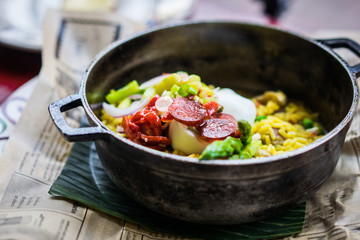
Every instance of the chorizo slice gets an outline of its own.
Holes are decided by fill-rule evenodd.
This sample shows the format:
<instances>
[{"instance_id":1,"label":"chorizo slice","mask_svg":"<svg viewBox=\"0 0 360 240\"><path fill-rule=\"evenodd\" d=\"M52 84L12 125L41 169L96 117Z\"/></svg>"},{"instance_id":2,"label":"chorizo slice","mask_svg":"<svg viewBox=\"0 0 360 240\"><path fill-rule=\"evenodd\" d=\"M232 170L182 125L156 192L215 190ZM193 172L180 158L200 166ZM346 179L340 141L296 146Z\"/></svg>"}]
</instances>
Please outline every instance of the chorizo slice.
<instances>
[{"instance_id":1,"label":"chorizo slice","mask_svg":"<svg viewBox=\"0 0 360 240\"><path fill-rule=\"evenodd\" d=\"M230 121L236 125L237 126L238 126L237 123L236 119L231 115L226 113L214 113L216 114L212 114L211 117L212 118L226 119Z\"/></svg>"},{"instance_id":2,"label":"chorizo slice","mask_svg":"<svg viewBox=\"0 0 360 240\"><path fill-rule=\"evenodd\" d=\"M179 97L174 99L172 104L170 105L168 109L168 113L172 115L174 119L186 125L191 126L197 126L201 123L202 123L207 114L207 112L205 108L199 101L189 99L187 98Z\"/></svg>"},{"instance_id":3,"label":"chorizo slice","mask_svg":"<svg viewBox=\"0 0 360 240\"><path fill-rule=\"evenodd\" d=\"M205 120L203 124L199 127L199 132L200 130L201 137L209 141L222 140L229 136L235 137L239 137L241 135L240 134L236 120L231 115L223 113L216 113L211 116L211 118Z\"/></svg>"}]
</instances>

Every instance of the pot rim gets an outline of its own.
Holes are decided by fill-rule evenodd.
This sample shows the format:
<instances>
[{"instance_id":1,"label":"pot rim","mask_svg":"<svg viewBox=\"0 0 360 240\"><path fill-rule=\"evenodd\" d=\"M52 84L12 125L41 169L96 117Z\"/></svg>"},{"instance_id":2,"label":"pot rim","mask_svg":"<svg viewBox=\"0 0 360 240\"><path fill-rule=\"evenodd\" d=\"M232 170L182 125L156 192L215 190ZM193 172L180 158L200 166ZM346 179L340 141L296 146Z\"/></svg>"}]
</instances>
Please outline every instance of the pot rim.
<instances>
[{"instance_id":1,"label":"pot rim","mask_svg":"<svg viewBox=\"0 0 360 240\"><path fill-rule=\"evenodd\" d=\"M351 72L346 62L342 59L330 48L313 39L306 37L303 35L282 29L278 27L240 21L222 20L189 20L178 23L173 23L149 28L123 38L110 44L97 54L88 67L83 75L81 82L80 89L81 100L84 108L89 117L99 126L100 126L110 135L116 139L140 151L146 152L152 155L160 156L168 161L172 160L185 163L194 164L221 166L234 166L257 165L286 160L302 154L315 148L327 142L331 139L338 135L341 130L351 122L356 110L359 100L359 88L355 76ZM273 156L258 158L235 160L208 160L200 161L199 159L167 153L149 148L133 142L116 134L104 125L91 109L86 97L86 84L89 76L98 62L110 52L119 46L142 36L150 34L153 32L161 31L169 28L173 28L191 25L198 25L201 24L234 24L254 27L277 31L300 38L301 39L319 47L337 60L347 72L351 81L353 88L353 96L351 106L347 114L339 124L319 139L301 148Z\"/></svg>"}]
</instances>

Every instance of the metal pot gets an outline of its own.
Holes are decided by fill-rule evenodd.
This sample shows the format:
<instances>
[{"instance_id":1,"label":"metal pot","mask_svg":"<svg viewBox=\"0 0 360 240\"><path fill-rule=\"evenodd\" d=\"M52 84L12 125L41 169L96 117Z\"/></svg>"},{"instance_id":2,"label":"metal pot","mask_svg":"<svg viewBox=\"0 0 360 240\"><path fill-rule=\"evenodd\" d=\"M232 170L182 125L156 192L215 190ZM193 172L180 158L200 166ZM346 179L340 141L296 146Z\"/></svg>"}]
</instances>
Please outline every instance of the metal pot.
<instances>
[{"instance_id":1,"label":"metal pot","mask_svg":"<svg viewBox=\"0 0 360 240\"><path fill-rule=\"evenodd\" d=\"M344 140L354 115L358 100L358 89L355 78L360 75L360 65L350 66L331 49L345 47L360 56L360 46L349 39L314 40L281 30L263 26L233 22L191 22L152 29L114 43L101 52L90 65L84 76L79 92L55 102L49 106L51 117L60 131L68 141L95 141L97 150L103 166L111 180L134 200L154 211L179 219L192 222L211 224L234 224L255 221L268 217L307 199L314 194L332 173L339 158ZM111 88L117 89L135 78L141 83L164 72L174 72L180 70L200 75L205 83L223 87L229 87L252 95L268 90L282 90L290 97L300 99L320 114L321 120L328 132L323 138L305 147L281 155L247 160L216 160L199 162L198 160L149 149L118 136L101 123L98 117L99 105ZM82 105L85 111L91 127L70 129L61 113Z\"/></svg>"}]
</instances>

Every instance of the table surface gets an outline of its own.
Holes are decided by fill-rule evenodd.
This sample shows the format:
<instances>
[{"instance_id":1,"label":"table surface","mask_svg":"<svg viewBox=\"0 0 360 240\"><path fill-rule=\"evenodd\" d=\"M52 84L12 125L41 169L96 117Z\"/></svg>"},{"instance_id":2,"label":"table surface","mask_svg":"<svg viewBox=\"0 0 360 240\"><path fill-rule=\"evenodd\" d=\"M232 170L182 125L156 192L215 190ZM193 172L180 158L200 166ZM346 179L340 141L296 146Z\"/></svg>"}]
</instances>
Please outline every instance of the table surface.
<instances>
[{"instance_id":1,"label":"table surface","mask_svg":"<svg viewBox=\"0 0 360 240\"><path fill-rule=\"evenodd\" d=\"M278 26L291 31L305 34L322 30L351 30L360 31L359 17L360 7L360 1L356 0L344 0L340 1L332 0L287 0L288 4L277 22ZM0 105L13 92L29 80L39 74L41 66L41 52L31 52L0 45ZM223 1L215 0L198 0L196 7L189 19L219 19L234 20L265 24L269 24L269 20L264 14L264 9L263 0L227 0Z\"/></svg>"}]
</instances>

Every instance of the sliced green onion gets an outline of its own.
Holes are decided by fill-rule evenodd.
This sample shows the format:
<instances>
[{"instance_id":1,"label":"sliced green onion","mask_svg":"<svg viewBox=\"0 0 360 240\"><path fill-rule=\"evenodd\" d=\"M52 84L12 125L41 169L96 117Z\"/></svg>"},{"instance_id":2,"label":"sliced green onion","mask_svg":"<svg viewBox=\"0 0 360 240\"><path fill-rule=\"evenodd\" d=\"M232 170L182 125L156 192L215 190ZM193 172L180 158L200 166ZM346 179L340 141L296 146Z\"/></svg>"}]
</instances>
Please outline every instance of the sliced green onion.
<instances>
[{"instance_id":1,"label":"sliced green onion","mask_svg":"<svg viewBox=\"0 0 360 240\"><path fill-rule=\"evenodd\" d=\"M189 84L186 83L181 85L178 91L178 94L183 97L186 97L191 94L192 95L197 95L197 93L198 91L194 88L189 85Z\"/></svg>"},{"instance_id":2,"label":"sliced green onion","mask_svg":"<svg viewBox=\"0 0 360 240\"><path fill-rule=\"evenodd\" d=\"M198 91L194 88L190 86L189 91L188 89L189 94L193 95L197 95Z\"/></svg>"},{"instance_id":3,"label":"sliced green onion","mask_svg":"<svg viewBox=\"0 0 360 240\"><path fill-rule=\"evenodd\" d=\"M181 88L177 85L175 84L171 87L170 91L173 93L179 92L177 91Z\"/></svg>"},{"instance_id":4,"label":"sliced green onion","mask_svg":"<svg viewBox=\"0 0 360 240\"><path fill-rule=\"evenodd\" d=\"M131 95L136 94L140 92L139 86L136 80L134 80L132 81L123 87L118 89L119 90L111 90L110 93L105 96L106 100L111 104L116 104L122 100L123 99L130 96Z\"/></svg>"}]
</instances>

